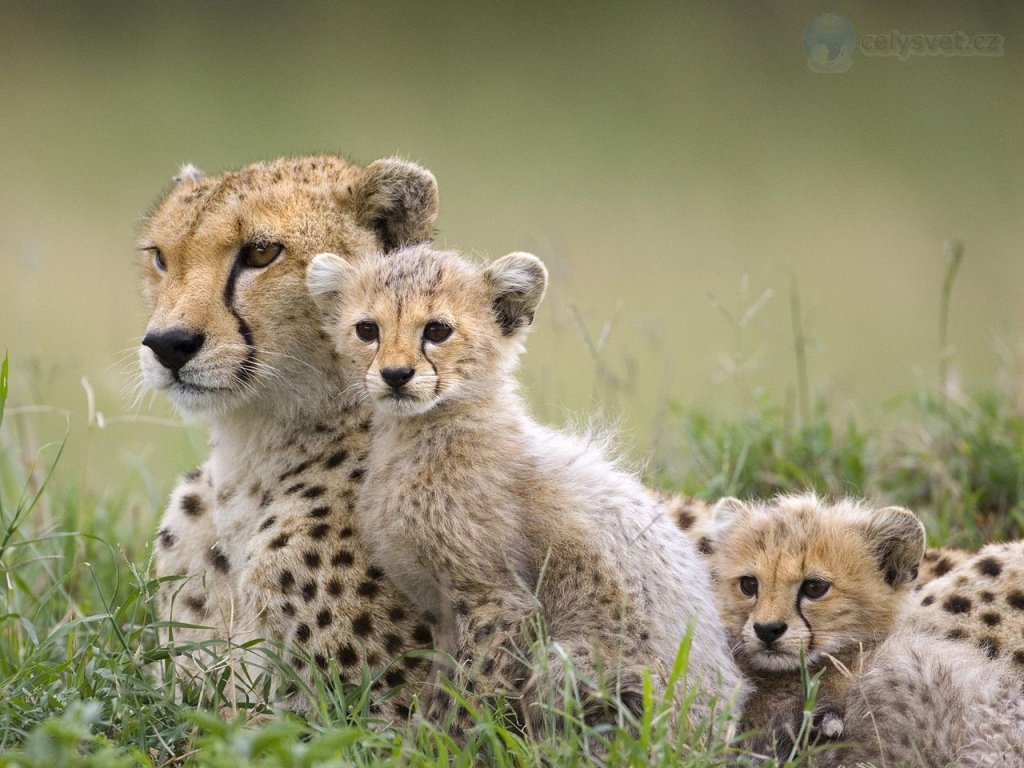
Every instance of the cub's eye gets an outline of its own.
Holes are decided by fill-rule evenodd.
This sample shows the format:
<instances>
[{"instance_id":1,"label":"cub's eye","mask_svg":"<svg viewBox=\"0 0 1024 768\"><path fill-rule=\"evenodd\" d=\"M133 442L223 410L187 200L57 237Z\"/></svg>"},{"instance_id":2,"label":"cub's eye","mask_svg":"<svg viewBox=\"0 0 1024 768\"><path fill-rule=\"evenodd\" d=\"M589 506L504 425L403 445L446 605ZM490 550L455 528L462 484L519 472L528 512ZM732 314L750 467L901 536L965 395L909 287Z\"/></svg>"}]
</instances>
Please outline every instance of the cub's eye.
<instances>
[{"instance_id":1,"label":"cub's eye","mask_svg":"<svg viewBox=\"0 0 1024 768\"><path fill-rule=\"evenodd\" d=\"M379 336L379 330L377 324L371 321L362 321L355 324L356 335L361 341L369 343L377 340Z\"/></svg>"},{"instance_id":2,"label":"cub's eye","mask_svg":"<svg viewBox=\"0 0 1024 768\"><path fill-rule=\"evenodd\" d=\"M801 591L803 595L812 600L822 598L829 590L832 584L821 579L812 578L804 581L801 586Z\"/></svg>"},{"instance_id":3,"label":"cub's eye","mask_svg":"<svg viewBox=\"0 0 1024 768\"><path fill-rule=\"evenodd\" d=\"M155 247L145 249L152 255L153 263L157 270L161 272L165 272L167 267L165 260L159 248Z\"/></svg>"},{"instance_id":4,"label":"cub's eye","mask_svg":"<svg viewBox=\"0 0 1024 768\"><path fill-rule=\"evenodd\" d=\"M284 247L281 243L264 243L248 243L242 246L240 253L240 257L244 266L250 268L262 268L268 266L280 255Z\"/></svg>"},{"instance_id":5,"label":"cub's eye","mask_svg":"<svg viewBox=\"0 0 1024 768\"><path fill-rule=\"evenodd\" d=\"M757 578L752 576L744 576L739 578L739 587L742 594L748 597L753 597L757 595L759 586Z\"/></svg>"},{"instance_id":6,"label":"cub's eye","mask_svg":"<svg viewBox=\"0 0 1024 768\"><path fill-rule=\"evenodd\" d=\"M439 321L430 321L425 326L423 332L423 338L432 343L439 343L443 342L449 338L453 332L453 328L446 323Z\"/></svg>"}]
</instances>

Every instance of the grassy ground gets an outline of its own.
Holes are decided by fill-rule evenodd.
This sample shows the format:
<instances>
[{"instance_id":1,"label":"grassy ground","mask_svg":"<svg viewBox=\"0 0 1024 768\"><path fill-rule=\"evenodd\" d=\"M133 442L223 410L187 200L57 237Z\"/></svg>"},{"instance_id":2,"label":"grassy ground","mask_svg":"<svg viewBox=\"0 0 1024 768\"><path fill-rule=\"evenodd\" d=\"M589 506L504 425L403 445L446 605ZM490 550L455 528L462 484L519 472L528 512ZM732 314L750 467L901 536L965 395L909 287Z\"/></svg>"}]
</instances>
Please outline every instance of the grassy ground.
<instances>
[{"instance_id":1,"label":"grassy ground","mask_svg":"<svg viewBox=\"0 0 1024 768\"><path fill-rule=\"evenodd\" d=\"M461 750L437 731L383 729L359 707L362 690L348 691L346 698L314 690L314 714L306 721L281 716L245 726L246 712L224 719L213 714L230 706L222 678L174 696L173 682L160 682L159 672L170 669L168 651L157 643L147 542L123 540L123 501L138 490L128 486L98 497L74 491L76 469L61 460L64 442L36 445L18 424L3 423L9 383L6 359L0 378L0 424L4 438L0 472L0 568L3 578L0 626L0 766L194 766L470 765L481 752L495 765L585 764L592 749L606 749L616 764L680 766L717 765L747 760L716 740L696 749L693 734L671 733L663 722L643 722L635 730L579 731L543 746L527 742L505 726L501 713L481 713L479 726ZM649 471L653 483L712 498L725 494L751 496L807 488L834 495L852 492L907 504L925 517L932 541L973 547L988 539L1019 537L1024 529L1024 418L1010 396L990 393L955 399L923 391L905 401L893 426L863 428L851 419L838 423L827 402L785 405L764 400L748 413L730 421L668 405L667 432L675 437L658 448L659 461Z\"/></svg>"}]
</instances>

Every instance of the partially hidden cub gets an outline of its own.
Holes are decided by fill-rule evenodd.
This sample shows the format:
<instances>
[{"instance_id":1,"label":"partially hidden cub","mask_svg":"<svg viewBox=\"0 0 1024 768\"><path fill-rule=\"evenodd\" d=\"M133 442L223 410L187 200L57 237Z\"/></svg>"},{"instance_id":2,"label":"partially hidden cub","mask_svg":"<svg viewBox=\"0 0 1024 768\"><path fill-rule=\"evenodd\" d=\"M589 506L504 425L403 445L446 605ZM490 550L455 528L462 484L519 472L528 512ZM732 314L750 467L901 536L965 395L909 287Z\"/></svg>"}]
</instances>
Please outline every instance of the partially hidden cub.
<instances>
[{"instance_id":1,"label":"partially hidden cub","mask_svg":"<svg viewBox=\"0 0 1024 768\"><path fill-rule=\"evenodd\" d=\"M924 527L910 511L895 507L876 509L848 499L828 505L812 495L782 496L767 503L722 499L713 509L710 525L710 558L719 609L740 665L755 687L744 713L744 729L761 733L757 746L788 754L801 725L805 698L802 664L810 675L820 674L817 700L818 726L829 738L840 737L843 727L842 714L851 674L862 667L869 653L890 634L906 596L914 582L925 543Z\"/></svg>"},{"instance_id":2,"label":"partially hidden cub","mask_svg":"<svg viewBox=\"0 0 1024 768\"><path fill-rule=\"evenodd\" d=\"M308 287L323 309L343 368L374 412L372 445L357 512L376 560L436 628L437 648L457 663L444 671L470 693L505 693L516 699L528 730L547 729L545 706L566 691L567 669L575 671L585 718L607 717L608 694L635 714L642 709L643 674L648 670L660 695L689 627L693 633L687 677L680 682L673 707L692 691L697 696L688 711L692 722L706 722L715 708L740 704L745 689L715 608L705 564L647 490L605 455L598 440L575 437L537 424L529 415L512 373L546 286L546 267L532 255L513 253L484 268L456 254L418 245L387 256L370 255L352 264L330 253L315 257L308 271ZM428 716L438 721L450 717L450 702L428 689ZM547 632L536 664L529 661L538 616Z\"/></svg>"},{"instance_id":3,"label":"partially hidden cub","mask_svg":"<svg viewBox=\"0 0 1024 768\"><path fill-rule=\"evenodd\" d=\"M727 498L717 504L711 516L709 548L719 607L742 667L756 687L744 713L744 727L762 731L753 748L791 753L802 718L804 699L802 663L810 674L820 674L813 733L833 741L820 744L814 762L821 768L869 765L926 768L941 766L1024 768L1024 692L1009 662L922 628L908 609L907 595L915 579L924 547L924 527L910 511L896 507L877 509L849 499L827 504L812 495L779 497L768 503L746 503Z\"/></svg>"}]
</instances>

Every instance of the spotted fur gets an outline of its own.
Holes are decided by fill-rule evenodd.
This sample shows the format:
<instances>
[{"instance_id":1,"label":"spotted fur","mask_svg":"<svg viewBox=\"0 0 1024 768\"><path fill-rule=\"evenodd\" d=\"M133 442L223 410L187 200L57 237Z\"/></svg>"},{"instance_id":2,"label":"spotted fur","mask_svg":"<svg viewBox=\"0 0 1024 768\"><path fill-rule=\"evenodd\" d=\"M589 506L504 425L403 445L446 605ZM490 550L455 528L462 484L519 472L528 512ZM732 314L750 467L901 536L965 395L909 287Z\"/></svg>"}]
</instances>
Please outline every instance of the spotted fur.
<instances>
[{"instance_id":1,"label":"spotted fur","mask_svg":"<svg viewBox=\"0 0 1024 768\"><path fill-rule=\"evenodd\" d=\"M1006 659L1024 680L1024 540L1009 543L988 545L972 556L965 555L959 563L915 592L908 601L908 617L917 624L953 640L974 645L989 657Z\"/></svg>"},{"instance_id":2,"label":"spotted fur","mask_svg":"<svg viewBox=\"0 0 1024 768\"><path fill-rule=\"evenodd\" d=\"M233 649L235 694L254 696L249 678L263 664L265 648L243 651L239 645L258 639L270 640L308 684L316 666L342 682L359 682L367 669L379 678L376 691L424 679L425 665L405 652L431 646L431 631L369 555L354 509L369 449L370 412L343 394L347 387L304 282L310 257L328 247L343 255L431 238L437 203L436 184L428 171L398 160L381 160L363 168L336 156L273 160L211 177L186 168L146 222L139 243L145 252L144 289L153 310L146 336L179 330L203 341L181 366L166 366L148 344L139 350L144 377L153 388L165 392L179 409L210 420L211 456L175 488L156 537L156 573L163 581L159 596L161 620L184 624L164 631L184 652L176 658L180 674L197 676L212 659L210 651ZM388 700L381 714L401 718L409 701L408 690ZM301 696L291 696L289 705L303 708Z\"/></svg>"},{"instance_id":3,"label":"spotted fur","mask_svg":"<svg viewBox=\"0 0 1024 768\"><path fill-rule=\"evenodd\" d=\"M520 709L531 731L544 729L545 703L564 692L566 659L583 682L616 692L623 704L637 713L643 702L643 671L650 668L656 695L660 695L690 621L695 626L687 680L680 685L678 702L691 690L698 691L689 712L694 724L707 722L714 705L742 697L742 684L715 612L706 571L696 553L641 484L610 461L598 446L536 424L528 415L512 375L523 339L544 291L547 273L536 257L514 253L485 268L456 255L423 246L352 265L328 254L315 259L309 271L310 288L324 303L347 381L358 381L357 393L372 404L375 414L367 482L360 495L358 511L377 558L423 615L439 616L439 646L457 662L451 671L468 690L483 694L503 692L520 699ZM548 629L547 662L531 669L529 651L538 614ZM606 700L584 692L585 713L596 716ZM449 703L439 697L430 714L443 719ZM442 323L449 331L430 338L433 323ZM388 371L405 373L389 385Z\"/></svg>"}]
</instances>

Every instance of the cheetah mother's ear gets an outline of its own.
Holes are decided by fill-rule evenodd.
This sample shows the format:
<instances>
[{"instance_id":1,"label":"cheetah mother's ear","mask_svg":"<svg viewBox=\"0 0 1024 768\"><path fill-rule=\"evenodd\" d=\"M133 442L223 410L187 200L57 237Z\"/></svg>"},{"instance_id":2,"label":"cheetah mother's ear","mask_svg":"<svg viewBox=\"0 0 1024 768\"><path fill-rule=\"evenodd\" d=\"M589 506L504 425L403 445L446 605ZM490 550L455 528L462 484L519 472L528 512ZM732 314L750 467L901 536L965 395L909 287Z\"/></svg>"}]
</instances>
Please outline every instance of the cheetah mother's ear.
<instances>
[{"instance_id":1,"label":"cheetah mother's ear","mask_svg":"<svg viewBox=\"0 0 1024 768\"><path fill-rule=\"evenodd\" d=\"M385 158L372 163L364 169L362 175L351 189L358 222L375 232L384 251L389 252L403 246L432 240L438 207L438 191L436 179L429 171L413 163L394 158Z\"/></svg>"},{"instance_id":2,"label":"cheetah mother's ear","mask_svg":"<svg viewBox=\"0 0 1024 768\"><path fill-rule=\"evenodd\" d=\"M335 296L345 285L353 269L349 263L336 254L330 253L322 253L313 257L307 269L306 278L307 288L318 305L324 306L332 302Z\"/></svg>"},{"instance_id":3,"label":"cheetah mother's ear","mask_svg":"<svg viewBox=\"0 0 1024 768\"><path fill-rule=\"evenodd\" d=\"M506 337L531 325L537 308L544 296L547 283L547 269L538 258L528 253L514 252L499 259L485 269L483 275L492 290L492 305L498 324Z\"/></svg>"},{"instance_id":4,"label":"cheetah mother's ear","mask_svg":"<svg viewBox=\"0 0 1024 768\"><path fill-rule=\"evenodd\" d=\"M865 530L865 537L872 553L876 559L887 583L891 586L898 587L912 582L917 578L919 564L925 550L925 530L923 525L913 512L907 509L893 506L878 510L867 524Z\"/></svg>"}]
</instances>

